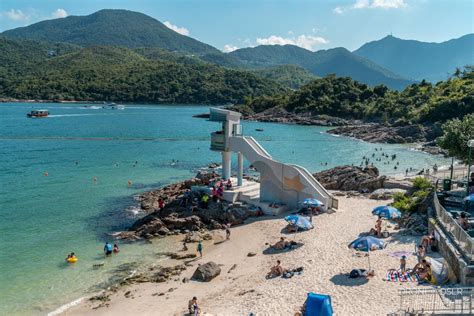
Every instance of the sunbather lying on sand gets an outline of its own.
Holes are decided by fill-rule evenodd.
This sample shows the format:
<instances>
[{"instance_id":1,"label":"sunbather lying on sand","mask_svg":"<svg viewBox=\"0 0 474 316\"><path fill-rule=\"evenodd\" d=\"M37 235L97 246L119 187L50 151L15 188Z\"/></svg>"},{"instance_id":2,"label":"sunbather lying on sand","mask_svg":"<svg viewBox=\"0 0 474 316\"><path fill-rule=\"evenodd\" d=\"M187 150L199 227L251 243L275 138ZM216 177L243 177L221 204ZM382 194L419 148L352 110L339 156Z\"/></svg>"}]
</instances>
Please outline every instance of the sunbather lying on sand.
<instances>
[{"instance_id":1,"label":"sunbather lying on sand","mask_svg":"<svg viewBox=\"0 0 474 316\"><path fill-rule=\"evenodd\" d=\"M270 247L272 247L277 250L282 250L290 246L290 242L286 241L284 237L281 237L279 241L273 245Z\"/></svg>"},{"instance_id":2,"label":"sunbather lying on sand","mask_svg":"<svg viewBox=\"0 0 474 316\"><path fill-rule=\"evenodd\" d=\"M275 266L271 267L270 272L265 276L268 278L272 278L277 276L281 276L284 272L284 270L281 264L280 260L277 260L277 264Z\"/></svg>"},{"instance_id":3,"label":"sunbather lying on sand","mask_svg":"<svg viewBox=\"0 0 474 316\"><path fill-rule=\"evenodd\" d=\"M287 231L288 233L297 232L298 230L298 229L296 225L288 224L287 227Z\"/></svg>"}]
</instances>

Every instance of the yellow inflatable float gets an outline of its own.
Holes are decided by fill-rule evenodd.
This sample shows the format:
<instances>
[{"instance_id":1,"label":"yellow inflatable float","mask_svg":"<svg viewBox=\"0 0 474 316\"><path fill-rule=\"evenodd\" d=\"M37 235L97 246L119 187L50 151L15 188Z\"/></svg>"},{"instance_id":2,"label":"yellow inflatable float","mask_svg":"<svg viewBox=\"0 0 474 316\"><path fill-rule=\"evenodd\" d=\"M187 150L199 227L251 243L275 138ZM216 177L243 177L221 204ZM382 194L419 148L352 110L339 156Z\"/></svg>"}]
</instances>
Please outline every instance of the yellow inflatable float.
<instances>
[{"instance_id":1,"label":"yellow inflatable float","mask_svg":"<svg viewBox=\"0 0 474 316\"><path fill-rule=\"evenodd\" d=\"M78 258L76 257L71 257L69 258L68 258L65 260L69 263L74 263L78 261Z\"/></svg>"}]
</instances>

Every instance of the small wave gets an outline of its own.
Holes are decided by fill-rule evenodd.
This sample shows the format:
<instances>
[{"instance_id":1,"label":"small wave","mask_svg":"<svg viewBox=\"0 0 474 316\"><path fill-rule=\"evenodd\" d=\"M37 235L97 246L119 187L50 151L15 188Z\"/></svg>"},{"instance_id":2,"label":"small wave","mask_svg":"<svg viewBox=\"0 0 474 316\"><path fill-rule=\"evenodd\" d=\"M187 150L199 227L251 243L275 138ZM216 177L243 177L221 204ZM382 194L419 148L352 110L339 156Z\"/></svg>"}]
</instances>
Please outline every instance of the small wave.
<instances>
[{"instance_id":1,"label":"small wave","mask_svg":"<svg viewBox=\"0 0 474 316\"><path fill-rule=\"evenodd\" d=\"M77 305L83 301L85 297L82 297L80 298L68 303L61 306L55 310L47 314L47 316L53 316L58 315L63 313L72 307Z\"/></svg>"},{"instance_id":2,"label":"small wave","mask_svg":"<svg viewBox=\"0 0 474 316\"><path fill-rule=\"evenodd\" d=\"M97 115L95 114L65 114L61 115L50 115L47 117L67 117L82 116L86 116Z\"/></svg>"},{"instance_id":3,"label":"small wave","mask_svg":"<svg viewBox=\"0 0 474 316\"><path fill-rule=\"evenodd\" d=\"M95 110L102 109L102 107L100 106L83 106L79 108L81 109L88 110L88 109Z\"/></svg>"},{"instance_id":4,"label":"small wave","mask_svg":"<svg viewBox=\"0 0 474 316\"><path fill-rule=\"evenodd\" d=\"M143 211L140 207L136 206L131 206L126 208L126 211L133 214L133 215L137 215L143 212Z\"/></svg>"}]
</instances>

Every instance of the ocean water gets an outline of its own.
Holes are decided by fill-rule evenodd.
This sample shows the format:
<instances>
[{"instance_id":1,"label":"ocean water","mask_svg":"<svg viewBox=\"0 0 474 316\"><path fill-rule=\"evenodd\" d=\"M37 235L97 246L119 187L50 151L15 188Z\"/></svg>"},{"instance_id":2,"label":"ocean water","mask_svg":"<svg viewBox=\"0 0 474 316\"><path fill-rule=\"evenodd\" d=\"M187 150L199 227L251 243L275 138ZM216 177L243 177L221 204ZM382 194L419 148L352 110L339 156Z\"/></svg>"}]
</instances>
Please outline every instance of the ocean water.
<instances>
[{"instance_id":1,"label":"ocean water","mask_svg":"<svg viewBox=\"0 0 474 316\"><path fill-rule=\"evenodd\" d=\"M0 315L27 315L46 314L63 304L83 296L111 277L114 269L125 263L156 260L155 247L168 247L161 239L152 246L145 243L121 244L121 254L105 259L101 250L105 241L112 241L110 233L123 229L137 218L136 210L128 208L135 203L133 197L138 193L191 177L201 168L212 162L220 162L220 155L209 150L209 133L220 128L219 124L191 117L195 114L206 112L208 108L204 106L165 106L137 105L129 106L124 110L106 110L99 108L84 108L80 105L3 103L0 107ZM421 169L436 163L440 166L449 164L449 160L416 151L405 145L371 144L343 137L337 137L326 134L327 128L251 122L244 122L244 134L254 136L274 158L302 165L312 172L343 164L360 164L363 156L371 157L377 148L390 155L397 154L397 160L387 164L388 159L374 164L385 174L403 173L406 168ZM25 114L32 109L49 109L51 116L44 119L28 119ZM65 264L64 258L71 250L77 254L79 261L72 265ZM101 269L94 269L92 264L105 263ZM254 128L264 128L262 133Z\"/></svg>"}]
</instances>

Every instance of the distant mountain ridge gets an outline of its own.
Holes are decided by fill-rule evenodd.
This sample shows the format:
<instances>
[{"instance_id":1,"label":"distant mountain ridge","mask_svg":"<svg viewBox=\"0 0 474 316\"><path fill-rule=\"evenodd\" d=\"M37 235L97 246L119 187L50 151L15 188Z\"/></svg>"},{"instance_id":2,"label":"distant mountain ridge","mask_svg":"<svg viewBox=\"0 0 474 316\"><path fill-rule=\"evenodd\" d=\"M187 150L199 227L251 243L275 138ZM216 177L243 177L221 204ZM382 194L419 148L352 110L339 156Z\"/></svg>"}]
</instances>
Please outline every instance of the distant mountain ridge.
<instances>
[{"instance_id":1,"label":"distant mountain ridge","mask_svg":"<svg viewBox=\"0 0 474 316\"><path fill-rule=\"evenodd\" d=\"M474 34L468 34L458 38L439 43L431 43L412 40L406 40L394 37L389 35L379 40L367 43L353 52L357 55L369 59L381 66L406 77L418 80L425 79L429 81L435 82L446 79L457 67L461 68L466 65L470 65L474 64Z\"/></svg>"},{"instance_id":2,"label":"distant mountain ridge","mask_svg":"<svg viewBox=\"0 0 474 316\"><path fill-rule=\"evenodd\" d=\"M229 54L240 60L246 65L250 67L264 67L287 64L292 64L300 66L306 69L317 76L325 76L332 73L342 77L348 76L356 80L372 86L380 84L384 84L395 89L402 89L408 85L414 83L414 81L406 79L380 66L365 58L356 55L344 48L337 48L313 52L297 46L291 45L263 45L255 47L239 49Z\"/></svg>"},{"instance_id":3,"label":"distant mountain ridge","mask_svg":"<svg viewBox=\"0 0 474 316\"><path fill-rule=\"evenodd\" d=\"M142 13L125 10L105 9L86 16L70 16L63 18L43 21L27 26L5 31L1 35L13 39L25 39L56 42L65 42L83 46L100 45L121 46L129 48L144 47L157 47L169 50L195 54L220 53L216 48L175 32L157 20Z\"/></svg>"},{"instance_id":4,"label":"distant mountain ridge","mask_svg":"<svg viewBox=\"0 0 474 316\"><path fill-rule=\"evenodd\" d=\"M364 45L353 53L344 48L336 48L314 52L292 45L265 45L239 49L230 53L224 53L214 47L173 31L157 20L145 14L126 10L105 9L86 16L69 16L65 18L42 21L28 26L5 31L0 35L13 40L33 40L54 43L66 43L80 47L97 46L115 46L129 48L149 59L168 61L190 65L195 65L205 62L232 69L249 70L270 67L269 71L259 76L272 77L294 88L306 82L310 76L300 69L280 66L291 65L302 67L313 75L320 77L331 74L341 77L348 77L371 86L383 84L391 88L400 90L418 80L425 79L432 81L444 79L458 67L474 63L473 50L474 34L469 34L460 38L440 43L427 43L397 39L391 36Z\"/></svg>"}]
</instances>

